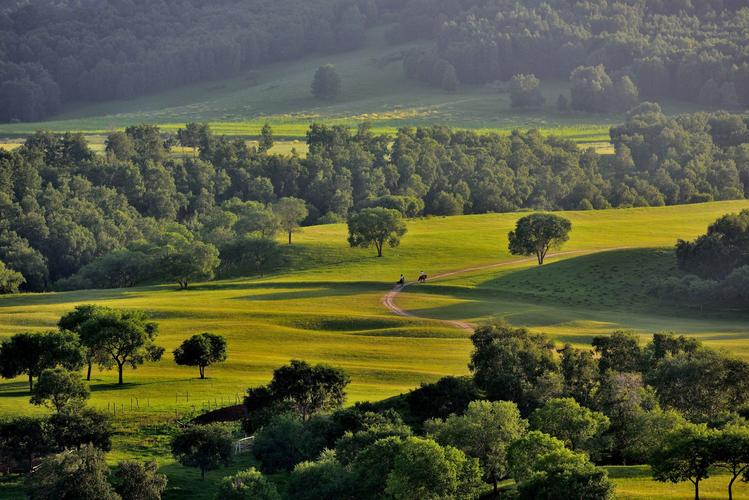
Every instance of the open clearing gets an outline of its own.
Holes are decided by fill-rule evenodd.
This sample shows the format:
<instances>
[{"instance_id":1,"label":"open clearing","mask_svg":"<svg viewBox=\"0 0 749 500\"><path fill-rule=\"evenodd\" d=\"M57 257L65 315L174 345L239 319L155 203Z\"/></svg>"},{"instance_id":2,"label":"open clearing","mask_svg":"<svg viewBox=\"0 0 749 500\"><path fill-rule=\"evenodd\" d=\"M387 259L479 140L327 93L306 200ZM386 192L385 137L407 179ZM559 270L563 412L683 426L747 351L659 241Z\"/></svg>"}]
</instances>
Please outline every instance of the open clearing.
<instances>
[{"instance_id":1,"label":"open clearing","mask_svg":"<svg viewBox=\"0 0 749 500\"><path fill-rule=\"evenodd\" d=\"M694 335L714 347L723 347L749 359L749 316L737 313L710 314L659 307L645 293L652 281L677 272L670 249L677 238L694 238L720 215L749 207L749 200L685 206L564 213L573 223L573 232L562 253L540 268L507 253L507 233L521 213L419 219L408 222L409 231L398 248L385 250L385 257L378 259L372 249L348 249L344 224L312 227L297 235L293 249L292 270L267 277L229 280L198 284L183 292L171 284L144 288L0 296L0 336L5 337L20 331L52 329L59 316L81 302L147 310L160 324L158 343L168 349L164 361L125 372L125 386L117 386L115 372L93 372L91 406L111 412L116 404L119 431L110 460L133 457L158 459L170 476L170 498L179 498L180 485L191 484L192 472L175 465L168 454L168 440L160 434L164 420L212 406L236 402L247 387L268 382L272 369L295 358L341 366L352 376L348 402L389 397L443 376L468 373L467 363L471 347L468 332L437 320L480 322L499 317L549 334L560 341L585 344L595 335L619 329L633 329L644 334L668 330ZM174 365L170 353L187 336L208 330L227 336L230 356L225 364L207 369L208 380L197 380L197 370ZM665 488L650 481L647 471L627 468L615 475L625 498L672 498L683 498L687 485ZM395 299L398 306L420 318L393 315L380 302L401 272L413 279L421 269L431 275L500 263L507 265L449 276L423 285L409 287ZM0 416L44 411L29 405L26 381L21 379L0 383ZM706 484L706 498L721 498L722 480ZM228 471L211 472L205 491ZM601 252L618 246L626 249Z\"/></svg>"},{"instance_id":2,"label":"open clearing","mask_svg":"<svg viewBox=\"0 0 749 500\"><path fill-rule=\"evenodd\" d=\"M402 54L416 44L391 45L386 42L387 28L370 30L366 46L361 50L263 66L235 78L192 85L136 99L74 105L46 122L0 124L0 137L19 137L44 129L61 132L77 131L92 135L101 135L128 125L143 123L159 124L166 131L175 131L190 121L209 122L215 133L248 138L257 137L266 121L271 124L277 137L285 140L303 139L310 124L316 121L331 124L355 125L367 121L372 123L376 132L393 133L398 127L443 124L456 128L506 132L515 129L537 128L548 134L560 135L607 151L609 126L623 121L623 116L556 112L558 94L568 92L568 82L543 82L542 89L547 99L546 108L534 111L521 111L510 109L509 94L500 92L496 86L464 86L453 94L405 79L402 69ZM328 62L335 65L343 80L343 95L333 102L316 101L310 94L310 83L317 67ZM696 111L696 106L673 102L663 104L668 113Z\"/></svg>"}]
</instances>

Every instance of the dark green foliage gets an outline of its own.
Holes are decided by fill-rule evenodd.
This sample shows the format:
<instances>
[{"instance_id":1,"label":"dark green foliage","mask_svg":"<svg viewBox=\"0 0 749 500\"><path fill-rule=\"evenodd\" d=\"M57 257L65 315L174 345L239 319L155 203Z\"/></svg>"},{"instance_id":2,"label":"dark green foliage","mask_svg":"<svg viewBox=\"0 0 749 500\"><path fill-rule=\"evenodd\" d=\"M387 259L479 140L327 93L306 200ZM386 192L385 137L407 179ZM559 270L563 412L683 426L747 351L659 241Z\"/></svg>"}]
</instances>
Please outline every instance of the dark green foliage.
<instances>
[{"instance_id":1,"label":"dark green foliage","mask_svg":"<svg viewBox=\"0 0 749 500\"><path fill-rule=\"evenodd\" d=\"M80 336L95 354L96 359L101 366L107 368L116 367L118 374L118 383L123 385L123 371L126 364L135 369L146 361L158 361L163 353L164 349L152 343L158 333L158 324L150 322L144 312L135 310L131 311L109 309L99 311L94 314L80 326Z\"/></svg>"},{"instance_id":2,"label":"dark green foliage","mask_svg":"<svg viewBox=\"0 0 749 500\"><path fill-rule=\"evenodd\" d=\"M20 290L126 287L172 281L185 288L195 281L211 279L219 269L223 276L265 273L284 264L269 242L280 229L277 215L285 214L283 231L294 231L302 216L302 203L309 212L302 224L344 221L359 209L377 208L397 210L403 217L513 211L521 209L548 210L648 206L745 197L749 192L749 134L744 116L722 114L698 114L667 118L655 104L643 104L628 114L627 124L611 129L617 155L601 157L592 150L581 151L573 142L528 131L504 136L438 128L400 129L395 137L374 135L366 123L354 130L341 126L311 125L308 135L309 154L304 158L261 153L241 141L213 136L205 125L189 124L179 132L181 142L198 145L198 155L168 156L169 137L153 126L133 126L109 136L107 157L94 155L81 135L37 133L14 152L0 152L0 260L26 280ZM281 210L294 197L293 210Z\"/></svg>"},{"instance_id":3,"label":"dark green foliage","mask_svg":"<svg viewBox=\"0 0 749 500\"><path fill-rule=\"evenodd\" d=\"M18 293L21 287L25 282L24 275L9 268L0 260L0 295L7 294Z\"/></svg>"},{"instance_id":4,"label":"dark green foliage","mask_svg":"<svg viewBox=\"0 0 749 500\"><path fill-rule=\"evenodd\" d=\"M637 88L649 99L672 97L724 107L749 104L749 94L746 90L749 74L744 46L749 25L739 9L746 5L739 1L717 3L710 0L683 2L590 2L582 3L502 0L491 2L458 1L446 3L435 0L411 0L399 3L398 24L392 31L398 40L433 39L433 46L413 52L405 59L406 74L438 87L441 83L434 70L435 62L453 65L459 81L471 84L510 80L514 75L532 73L543 79L566 79L575 68L582 67L574 79L581 81L579 96L573 90L573 103L594 111L625 110L637 99ZM611 78L598 66L605 63Z\"/></svg>"},{"instance_id":5,"label":"dark green foliage","mask_svg":"<svg viewBox=\"0 0 749 500\"><path fill-rule=\"evenodd\" d=\"M380 207L390 209L398 210L404 218L410 218L416 217L422 214L424 209L424 203L420 198L412 196L386 195L374 199L368 200L363 203L361 208L369 208Z\"/></svg>"},{"instance_id":6,"label":"dark green foliage","mask_svg":"<svg viewBox=\"0 0 749 500\"><path fill-rule=\"evenodd\" d=\"M545 99L540 90L540 82L533 74L518 74L513 77L510 83L510 92L511 104L513 108L536 108L544 105Z\"/></svg>"},{"instance_id":7,"label":"dark green foliage","mask_svg":"<svg viewBox=\"0 0 749 500\"><path fill-rule=\"evenodd\" d=\"M405 438L412 435L412 431L409 426L398 420L392 421L376 421L365 423L361 429L346 432L341 438L336 441L335 447L338 458L345 466L355 461L360 453L378 441L389 437Z\"/></svg>"},{"instance_id":8,"label":"dark green foliage","mask_svg":"<svg viewBox=\"0 0 749 500\"><path fill-rule=\"evenodd\" d=\"M311 85L311 89L313 96L319 99L329 100L337 98L341 94L342 88L341 78L333 65L325 65L319 67L315 73L313 81Z\"/></svg>"},{"instance_id":9,"label":"dark green foliage","mask_svg":"<svg viewBox=\"0 0 749 500\"><path fill-rule=\"evenodd\" d=\"M291 471L295 465L304 461L314 460L327 447L331 447L335 439L335 433L331 436L326 436L330 430L330 420L324 417L317 417L305 422L295 416L287 414L283 414L273 418L256 433L252 449L253 455L261 462L263 471L267 473L273 473L281 471Z\"/></svg>"},{"instance_id":10,"label":"dark green foliage","mask_svg":"<svg viewBox=\"0 0 749 500\"><path fill-rule=\"evenodd\" d=\"M596 467L592 464L586 464L581 466L568 467L564 465L545 469L542 474L538 474L518 486L519 498L525 500L555 500L561 498L578 498L604 500L614 498L614 484L609 479L606 470Z\"/></svg>"},{"instance_id":11,"label":"dark green foliage","mask_svg":"<svg viewBox=\"0 0 749 500\"><path fill-rule=\"evenodd\" d=\"M118 496L109 482L109 471L103 452L91 446L86 445L78 450L64 452L50 457L44 460L37 471L27 477L27 492L31 500L80 500L84 499L111 500L119 500Z\"/></svg>"},{"instance_id":12,"label":"dark green foliage","mask_svg":"<svg viewBox=\"0 0 749 500\"><path fill-rule=\"evenodd\" d=\"M278 242L270 238L249 236L250 237L239 238L224 246L221 251L222 262L226 266L235 266L261 276L277 267L281 261Z\"/></svg>"},{"instance_id":13,"label":"dark green foliage","mask_svg":"<svg viewBox=\"0 0 749 500\"><path fill-rule=\"evenodd\" d=\"M599 448L602 444L602 435L607 431L610 424L609 419L603 414L581 406L578 402L571 398L550 399L545 405L535 410L531 415L529 420L531 427L535 429L560 439L567 447L575 451L584 451L590 456L600 456Z\"/></svg>"},{"instance_id":14,"label":"dark green foliage","mask_svg":"<svg viewBox=\"0 0 749 500\"><path fill-rule=\"evenodd\" d=\"M316 462L302 462L295 467L290 475L286 494L288 498L303 500L327 499L332 500L346 500L356 498L353 494L354 488L352 474L336 460L335 453L330 451L324 453Z\"/></svg>"},{"instance_id":15,"label":"dark green foliage","mask_svg":"<svg viewBox=\"0 0 749 500\"><path fill-rule=\"evenodd\" d=\"M404 70L406 77L420 80L426 82L432 86L437 87L450 92L456 91L460 83L454 65L433 52L417 49L413 49L407 53L403 60Z\"/></svg>"},{"instance_id":16,"label":"dark green foliage","mask_svg":"<svg viewBox=\"0 0 749 500\"><path fill-rule=\"evenodd\" d=\"M637 335L631 332L616 331L608 335L594 337L592 344L595 351L598 356L599 369L602 373L608 370L612 370L620 372L640 372L642 368L642 352Z\"/></svg>"},{"instance_id":17,"label":"dark green foliage","mask_svg":"<svg viewBox=\"0 0 749 500\"><path fill-rule=\"evenodd\" d=\"M410 391L406 396L410 415L414 417L419 424L429 419L436 418L444 419L453 414L461 414L467 409L470 402L481 399L481 394L471 377L444 377L436 382L422 385L417 389Z\"/></svg>"},{"instance_id":18,"label":"dark green foliage","mask_svg":"<svg viewBox=\"0 0 749 500\"><path fill-rule=\"evenodd\" d=\"M31 403L37 405L46 405L58 412L78 411L85 403L89 396L89 390L82 381L78 372L72 372L60 367L52 369L45 369L40 375L36 385L32 391Z\"/></svg>"},{"instance_id":19,"label":"dark green foliage","mask_svg":"<svg viewBox=\"0 0 749 500\"><path fill-rule=\"evenodd\" d=\"M591 405L599 383L598 377L599 373L598 363L591 351L587 350L576 349L567 343L560 352L561 356L560 362L562 375L564 379L564 394L575 399L579 403L586 407Z\"/></svg>"},{"instance_id":20,"label":"dark green foliage","mask_svg":"<svg viewBox=\"0 0 749 500\"><path fill-rule=\"evenodd\" d=\"M175 362L179 365L194 366L198 366L201 380L205 378L205 368L215 363L225 361L227 357L227 344L226 340L223 336L209 333L201 333L193 336L183 342L173 353Z\"/></svg>"},{"instance_id":21,"label":"dark green foliage","mask_svg":"<svg viewBox=\"0 0 749 500\"><path fill-rule=\"evenodd\" d=\"M349 232L348 241L351 247L361 247L365 248L375 245L378 257L382 257L383 246L387 243L391 248L399 245L401 237L406 234L407 230L399 211L380 207L376 208L365 208L360 212L351 216L348 221L348 228Z\"/></svg>"},{"instance_id":22,"label":"dark green foliage","mask_svg":"<svg viewBox=\"0 0 749 500\"><path fill-rule=\"evenodd\" d=\"M0 67L0 120L38 120L56 111L61 101L123 99L195 82L233 76L264 63L299 58L310 54L338 52L359 47L364 42L365 26L377 21L378 9L365 9L366 2L355 3L343 8L335 1L294 2L285 4L262 0L247 4L231 2L207 6L176 0L164 5L144 4L135 9L121 8L111 4L49 3L45 1L29 5L8 5L3 14L3 27L8 49Z\"/></svg>"},{"instance_id":23,"label":"dark green foliage","mask_svg":"<svg viewBox=\"0 0 749 500\"><path fill-rule=\"evenodd\" d=\"M130 460L118 462L117 467L114 472L114 478L115 490L123 500L159 500L167 485L167 479L166 475L158 473L158 464L155 462L141 462Z\"/></svg>"},{"instance_id":24,"label":"dark green foliage","mask_svg":"<svg viewBox=\"0 0 749 500\"><path fill-rule=\"evenodd\" d=\"M14 464L21 470L28 471L32 469L34 458L45 455L53 451L55 447L48 432L47 423L42 419L22 416L0 422L0 453L5 463Z\"/></svg>"},{"instance_id":25,"label":"dark green foliage","mask_svg":"<svg viewBox=\"0 0 749 500\"><path fill-rule=\"evenodd\" d=\"M57 332L53 331L45 333L19 333L4 341L0 346L0 375L5 378L14 378L25 373L29 380L29 389L33 390L33 378L38 376L46 369L53 368L59 365L70 370L77 370L81 368L83 361L81 346L76 335L70 332Z\"/></svg>"},{"instance_id":26,"label":"dark green foliage","mask_svg":"<svg viewBox=\"0 0 749 500\"><path fill-rule=\"evenodd\" d=\"M517 221L515 230L508 234L510 252L515 255L535 255L539 265L542 265L549 250L559 248L568 240L572 225L570 221L562 217L552 214L535 214L521 218Z\"/></svg>"},{"instance_id":27,"label":"dark green foliage","mask_svg":"<svg viewBox=\"0 0 749 500\"><path fill-rule=\"evenodd\" d=\"M222 424L210 424L202 426L195 425L185 428L172 438L171 447L172 454L179 463L185 466L198 468L201 472L201 478L205 479L205 471L215 470L222 466L227 466L231 463L233 451L233 441L231 431Z\"/></svg>"},{"instance_id":28,"label":"dark green foliage","mask_svg":"<svg viewBox=\"0 0 749 500\"><path fill-rule=\"evenodd\" d=\"M683 352L668 356L659 361L646 373L645 380L656 389L659 400L665 407L674 408L691 420L704 422L709 421L728 409L740 407L749 401L749 363L709 349L702 348L694 352Z\"/></svg>"},{"instance_id":29,"label":"dark green foliage","mask_svg":"<svg viewBox=\"0 0 749 500\"><path fill-rule=\"evenodd\" d=\"M507 456L507 449L511 442L520 437L526 432L528 425L527 421L521 419L517 405L507 401L494 402L482 401L473 401L463 415L452 415L445 420L430 420L425 425L427 435L431 436L440 444L453 446L462 451L468 456L478 459L482 467L485 480L493 484L497 492L498 482L508 477L509 472Z\"/></svg>"},{"instance_id":30,"label":"dark green foliage","mask_svg":"<svg viewBox=\"0 0 749 500\"><path fill-rule=\"evenodd\" d=\"M680 269L705 279L720 280L724 279L735 269L749 264L749 209L736 214L725 215L709 226L707 233L693 242L678 240L676 251L677 260Z\"/></svg>"},{"instance_id":31,"label":"dark green foliage","mask_svg":"<svg viewBox=\"0 0 749 500\"><path fill-rule=\"evenodd\" d=\"M715 458L712 442L717 437L717 431L707 429L704 425L685 425L673 431L667 435L662 447L654 451L649 462L651 466L653 477L658 481L675 483L688 480L694 485L695 500L699 500L699 485L702 480L709 477L710 469L714 464Z\"/></svg>"},{"instance_id":32,"label":"dark green foliage","mask_svg":"<svg viewBox=\"0 0 749 500\"><path fill-rule=\"evenodd\" d=\"M636 86L628 76L622 76L614 83L607 73L603 65L580 67L576 68L570 76L571 86L571 105L573 109L592 112L625 111L629 110L638 104L639 91Z\"/></svg>"},{"instance_id":33,"label":"dark green foliage","mask_svg":"<svg viewBox=\"0 0 749 500\"><path fill-rule=\"evenodd\" d=\"M559 395L562 391L562 380L553 342L544 335L532 333L522 328L514 328L502 323L478 327L471 338L474 348L469 366L472 371L476 385L485 392L488 399L510 401L516 402L524 415L551 398Z\"/></svg>"},{"instance_id":34,"label":"dark green foliage","mask_svg":"<svg viewBox=\"0 0 749 500\"><path fill-rule=\"evenodd\" d=\"M312 366L303 361L293 360L289 364L274 370L273 378L268 387L275 398L290 404L293 411L306 420L320 411L336 409L341 407L345 399L345 389L351 380L343 370L320 364Z\"/></svg>"},{"instance_id":35,"label":"dark green foliage","mask_svg":"<svg viewBox=\"0 0 749 500\"><path fill-rule=\"evenodd\" d=\"M452 498L464 500L477 498L481 483L481 469L476 459L468 458L461 451L449 446L443 448L433 440L415 437L410 437L403 440L393 461L393 466L387 478L385 491L390 496L406 500L414 500L428 498Z\"/></svg>"},{"instance_id":36,"label":"dark green foliage","mask_svg":"<svg viewBox=\"0 0 749 500\"><path fill-rule=\"evenodd\" d=\"M114 431L109 415L90 408L84 408L73 412L54 413L48 420L48 429L51 440L58 451L74 448L79 448L84 445L90 444L104 451L109 451L111 447L111 437Z\"/></svg>"},{"instance_id":37,"label":"dark green foliage","mask_svg":"<svg viewBox=\"0 0 749 500\"><path fill-rule=\"evenodd\" d=\"M267 479L258 471L254 468L249 469L238 473L232 476L226 477L221 482L216 496L216 500L282 500L274 484Z\"/></svg>"}]
</instances>

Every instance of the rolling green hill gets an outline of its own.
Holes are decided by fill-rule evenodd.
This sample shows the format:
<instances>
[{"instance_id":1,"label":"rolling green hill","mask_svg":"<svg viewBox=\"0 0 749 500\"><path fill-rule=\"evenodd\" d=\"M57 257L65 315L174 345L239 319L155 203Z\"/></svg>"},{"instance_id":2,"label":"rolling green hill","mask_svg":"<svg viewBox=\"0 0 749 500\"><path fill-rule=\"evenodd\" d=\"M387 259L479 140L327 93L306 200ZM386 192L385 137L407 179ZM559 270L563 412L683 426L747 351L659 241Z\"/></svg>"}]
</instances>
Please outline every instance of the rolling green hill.
<instances>
[{"instance_id":1,"label":"rolling green hill","mask_svg":"<svg viewBox=\"0 0 749 500\"><path fill-rule=\"evenodd\" d=\"M420 269L433 274L518 260L508 254L506 234L522 214L495 214L411 220L400 248L388 249L380 260L371 249L348 249L344 224L305 228L292 248L296 268L273 276L201 283L183 292L168 284L143 288L0 296L0 336L5 337L19 331L53 329L59 316L80 302L147 310L161 326L157 343L168 349L163 361L125 372L125 386L117 386L115 372L94 370L91 406L113 413L117 404L118 433L110 460L133 456L154 458L164 465L175 488L196 478L170 461L167 439L159 435L160 425L169 418L236 402L247 387L267 382L273 368L296 358L343 367L352 377L348 401L385 398L446 375L465 374L470 350L469 333L440 320L467 320L478 323L497 317L544 332L560 341L587 344L594 335L627 328L646 333L670 330L694 335L714 347L723 347L749 359L749 317L739 313L712 314L658 307L644 292L653 281L676 272L669 249L677 238L693 238L720 215L749 207L747 200L682 206L565 213L574 223L571 237L562 254L538 269L530 261L493 269L462 273L406 290L397 297L398 306L422 318L396 316L388 312L380 301L401 271L412 279ZM197 370L174 365L170 353L183 338L204 331L220 333L229 340L229 361L207 370L208 380L197 380ZM0 415L42 412L28 403L26 380L0 382ZM623 470L613 477L628 495L656 494L646 471ZM218 471L205 486L206 492L227 471ZM659 498L677 498L682 485Z\"/></svg>"},{"instance_id":2,"label":"rolling green hill","mask_svg":"<svg viewBox=\"0 0 749 500\"><path fill-rule=\"evenodd\" d=\"M70 106L59 115L45 122L0 124L0 138L31 134L39 128L55 131L80 131L89 134L100 134L129 125L146 122L161 125L164 130L173 131L191 121L210 122L215 133L246 137L256 137L265 122L272 124L276 135L290 140L303 138L310 123L320 121L353 125L365 121L372 122L376 132L393 132L397 127L442 124L457 128L506 131L514 129L539 128L546 132L565 136L583 143L608 143L608 128L623 119L617 115L579 114L559 114L555 106L558 94L568 92L568 82L543 82L543 91L547 98L547 106L543 110L522 112L510 108L509 95L492 86L464 86L453 94L405 79L402 68L402 54L416 44L391 45L386 42L387 27L370 30L366 47L361 50L323 57L310 57L300 61L279 63L265 66L236 78L193 85L136 99ZM334 102L317 101L310 95L310 83L317 66L329 63L335 65L343 80L343 95ZM694 106L671 102L664 107L668 112L695 111Z\"/></svg>"}]
</instances>

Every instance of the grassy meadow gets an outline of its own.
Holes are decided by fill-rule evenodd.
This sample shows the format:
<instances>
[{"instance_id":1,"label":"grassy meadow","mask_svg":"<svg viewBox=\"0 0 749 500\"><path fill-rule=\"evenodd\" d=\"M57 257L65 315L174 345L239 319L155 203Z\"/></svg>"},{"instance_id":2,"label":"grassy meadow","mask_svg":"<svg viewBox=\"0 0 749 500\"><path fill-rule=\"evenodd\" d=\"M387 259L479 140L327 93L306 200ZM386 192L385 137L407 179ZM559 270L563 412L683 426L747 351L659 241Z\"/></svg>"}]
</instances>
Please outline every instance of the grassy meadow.
<instances>
[{"instance_id":1,"label":"grassy meadow","mask_svg":"<svg viewBox=\"0 0 749 500\"><path fill-rule=\"evenodd\" d=\"M238 401L247 387L268 382L273 369L295 358L343 367L352 378L348 402L386 398L446 375L466 374L471 347L468 332L453 328L439 320L467 320L478 323L498 317L551 335L558 340L586 345L592 336L623 328L645 333L671 330L696 336L712 346L724 348L749 359L749 316L736 313L711 314L658 307L645 293L650 282L677 272L670 249L677 238L694 238L720 215L749 207L749 200L683 206L565 213L574 226L562 256L551 258L542 269L528 262L454 276L407 289L396 298L399 306L421 318L390 315L380 301L401 272L412 280L421 269L430 274L519 260L507 252L507 233L521 213L415 219L407 223L409 231L398 248L386 249L384 258L377 258L373 249L349 249L344 224L305 228L287 250L291 269L270 276L199 283L182 292L171 284L141 288L0 296L0 339L17 332L53 329L60 316L81 302L147 310L161 326L157 343L168 350L162 362L125 370L125 385L117 386L115 372L94 370L90 405L113 414L119 430L110 460L133 457L158 459L170 476L169 498L182 498L187 486L191 498L203 498L188 488L197 472L174 465L169 455L165 427L170 420ZM225 335L229 343L229 361L207 369L207 380L199 381L197 369L175 366L170 353L185 337L205 330ZM652 483L647 474L627 469L617 481L624 498L680 498L686 487L666 487ZM27 380L21 379L0 382L0 416L44 412L28 403ZM199 489L207 490L228 471L213 472ZM16 490L17 485L0 485L0 497ZM716 496L723 484L716 481Z\"/></svg>"},{"instance_id":2,"label":"grassy meadow","mask_svg":"<svg viewBox=\"0 0 749 500\"><path fill-rule=\"evenodd\" d=\"M570 90L568 82L542 82L542 89L547 99L546 108L533 111L511 110L509 94L496 85L465 85L452 94L405 78L402 69L402 54L419 44L392 45L387 42L387 27L370 30L365 48L346 53L306 58L302 60L265 65L234 78L191 85L135 99L71 105L56 116L44 122L0 124L0 145L12 146L14 138L23 137L39 129L61 132L76 131L92 136L92 142L103 142L103 136L113 130L140 123L159 124L164 130L173 132L190 121L209 122L216 133L245 138L256 138L265 122L272 124L276 137L289 141L303 140L310 124L315 121L336 124L356 125L366 121L371 122L375 132L393 134L398 127L444 124L457 128L505 132L515 129L537 128L548 134L560 135L607 151L609 127L624 120L621 115L559 113L556 108L557 96ZM335 65L343 80L343 94L333 102L315 100L310 94L310 83L317 67L328 62ZM676 102L664 104L667 113L697 110L694 106Z\"/></svg>"}]
</instances>

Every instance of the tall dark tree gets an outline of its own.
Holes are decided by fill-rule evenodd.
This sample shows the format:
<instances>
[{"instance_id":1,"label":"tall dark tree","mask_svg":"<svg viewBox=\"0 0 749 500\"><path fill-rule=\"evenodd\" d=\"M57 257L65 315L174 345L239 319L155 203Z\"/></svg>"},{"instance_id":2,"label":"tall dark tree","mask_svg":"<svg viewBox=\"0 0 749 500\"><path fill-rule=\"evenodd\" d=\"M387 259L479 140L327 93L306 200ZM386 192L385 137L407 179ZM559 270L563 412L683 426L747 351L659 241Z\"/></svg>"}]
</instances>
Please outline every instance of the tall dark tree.
<instances>
[{"instance_id":1,"label":"tall dark tree","mask_svg":"<svg viewBox=\"0 0 749 500\"><path fill-rule=\"evenodd\" d=\"M543 265L546 256L551 249L559 248L568 240L572 225L570 221L562 217L552 214L535 214L521 218L517 221L515 230L509 233L509 248L511 253L517 255L535 255L539 265Z\"/></svg>"},{"instance_id":2,"label":"tall dark tree","mask_svg":"<svg viewBox=\"0 0 749 500\"><path fill-rule=\"evenodd\" d=\"M319 99L330 100L340 96L342 89L342 84L341 79L336 69L333 65L325 65L319 67L315 73L311 87L312 95Z\"/></svg>"},{"instance_id":3,"label":"tall dark tree","mask_svg":"<svg viewBox=\"0 0 749 500\"><path fill-rule=\"evenodd\" d=\"M179 365L194 366L198 366L201 380L205 378L205 368L215 363L225 361L227 357L227 344L226 340L223 336L209 333L202 333L193 336L183 342L173 353L175 362Z\"/></svg>"},{"instance_id":4,"label":"tall dark tree","mask_svg":"<svg viewBox=\"0 0 749 500\"><path fill-rule=\"evenodd\" d=\"M33 390L33 378L38 376L46 369L53 368L59 365L70 370L78 370L82 367L83 359L80 344L75 334L68 332L48 332L46 333L22 333L14 335L0 344L0 374L5 378L14 378L23 374L28 375L29 389Z\"/></svg>"}]
</instances>

